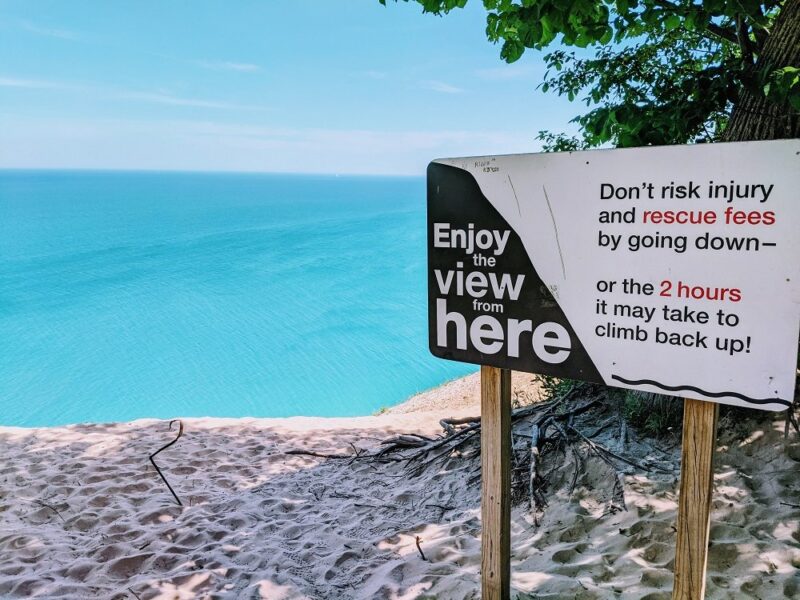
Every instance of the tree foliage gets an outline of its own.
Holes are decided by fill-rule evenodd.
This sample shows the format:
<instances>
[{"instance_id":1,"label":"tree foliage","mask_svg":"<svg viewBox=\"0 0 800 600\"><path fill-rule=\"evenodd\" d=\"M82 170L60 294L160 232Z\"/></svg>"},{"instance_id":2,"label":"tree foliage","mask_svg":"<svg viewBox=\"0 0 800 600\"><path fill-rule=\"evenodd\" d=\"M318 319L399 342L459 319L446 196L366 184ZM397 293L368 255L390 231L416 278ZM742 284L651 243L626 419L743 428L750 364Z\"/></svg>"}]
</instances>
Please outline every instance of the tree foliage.
<instances>
[{"instance_id":1,"label":"tree foliage","mask_svg":"<svg viewBox=\"0 0 800 600\"><path fill-rule=\"evenodd\" d=\"M543 50L559 44L565 48L553 49L544 57L549 70L540 88L586 103L587 111L575 119L582 129L579 138L541 132L546 149L560 150L586 148L606 144L625 146L655 145L718 140L741 97L748 94L768 102L777 113L766 118L791 121L783 130L796 131L800 101L800 66L797 62L798 49L768 54L770 37L785 5L797 4L798 0L579 0L482 0L487 14L486 35L490 41L501 44L500 56L509 63L518 60L527 49ZM465 6L468 0L415 0L428 12L441 15ZM568 48L593 48L594 55L572 51ZM788 28L800 27L795 21Z\"/></svg>"}]
</instances>

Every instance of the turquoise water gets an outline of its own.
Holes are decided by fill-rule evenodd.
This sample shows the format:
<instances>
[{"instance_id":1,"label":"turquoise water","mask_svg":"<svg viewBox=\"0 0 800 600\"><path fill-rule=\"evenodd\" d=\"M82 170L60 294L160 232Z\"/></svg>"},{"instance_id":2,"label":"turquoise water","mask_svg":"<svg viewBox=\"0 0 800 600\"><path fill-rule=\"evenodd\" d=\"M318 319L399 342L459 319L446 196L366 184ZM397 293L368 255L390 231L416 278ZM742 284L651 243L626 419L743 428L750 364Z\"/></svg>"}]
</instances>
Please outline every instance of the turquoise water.
<instances>
[{"instance_id":1,"label":"turquoise water","mask_svg":"<svg viewBox=\"0 0 800 600\"><path fill-rule=\"evenodd\" d=\"M221 174L0 171L0 424L30 426L129 420L142 417L221 416L362 415L401 401L413 393L475 369L469 366L435 359L427 352L425 294L425 192L423 179Z\"/></svg>"}]
</instances>

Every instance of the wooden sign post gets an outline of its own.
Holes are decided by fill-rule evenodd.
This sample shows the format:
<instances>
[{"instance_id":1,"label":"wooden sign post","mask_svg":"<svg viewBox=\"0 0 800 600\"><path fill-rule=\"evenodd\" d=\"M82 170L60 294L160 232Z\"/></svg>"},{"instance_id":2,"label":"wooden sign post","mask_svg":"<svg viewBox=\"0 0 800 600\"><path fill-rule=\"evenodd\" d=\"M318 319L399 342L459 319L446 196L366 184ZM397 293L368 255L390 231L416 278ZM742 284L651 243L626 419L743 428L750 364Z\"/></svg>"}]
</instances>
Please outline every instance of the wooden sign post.
<instances>
[{"instance_id":1,"label":"wooden sign post","mask_svg":"<svg viewBox=\"0 0 800 600\"><path fill-rule=\"evenodd\" d=\"M482 520L482 600L510 600L510 508L511 486L510 460L511 444L511 370L485 366L481 366L481 456L482 490L481 506Z\"/></svg>"},{"instance_id":2,"label":"wooden sign post","mask_svg":"<svg viewBox=\"0 0 800 600\"><path fill-rule=\"evenodd\" d=\"M677 521L677 537L674 573L673 600L700 600L704 599L709 535L713 479L713 468L719 407L716 403L687 399L684 402L684 411L682 441L680 493Z\"/></svg>"}]
</instances>

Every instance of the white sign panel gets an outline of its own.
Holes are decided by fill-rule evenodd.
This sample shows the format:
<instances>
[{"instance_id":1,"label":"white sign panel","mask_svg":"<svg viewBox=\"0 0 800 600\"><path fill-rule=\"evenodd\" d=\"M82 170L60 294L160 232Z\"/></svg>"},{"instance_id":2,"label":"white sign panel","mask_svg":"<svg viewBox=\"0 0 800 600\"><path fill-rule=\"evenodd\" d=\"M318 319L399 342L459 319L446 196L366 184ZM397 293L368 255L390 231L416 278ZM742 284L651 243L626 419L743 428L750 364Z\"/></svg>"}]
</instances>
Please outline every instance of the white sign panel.
<instances>
[{"instance_id":1,"label":"white sign panel","mask_svg":"<svg viewBox=\"0 0 800 600\"><path fill-rule=\"evenodd\" d=\"M786 409L794 397L800 317L800 140L776 141L467 158L436 160L428 168L429 338L432 354L443 358L600 382L615 386L770 410Z\"/></svg>"}]
</instances>

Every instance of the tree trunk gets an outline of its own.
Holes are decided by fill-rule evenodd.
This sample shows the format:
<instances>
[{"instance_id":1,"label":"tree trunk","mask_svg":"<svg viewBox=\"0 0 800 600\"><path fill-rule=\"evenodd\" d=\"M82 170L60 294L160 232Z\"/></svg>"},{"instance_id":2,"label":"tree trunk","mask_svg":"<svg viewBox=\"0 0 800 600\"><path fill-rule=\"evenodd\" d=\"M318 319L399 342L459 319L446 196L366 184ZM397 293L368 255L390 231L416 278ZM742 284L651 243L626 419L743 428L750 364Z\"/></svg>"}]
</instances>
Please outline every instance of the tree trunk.
<instances>
[{"instance_id":1,"label":"tree trunk","mask_svg":"<svg viewBox=\"0 0 800 600\"><path fill-rule=\"evenodd\" d=\"M756 93L743 89L737 102L728 126L723 134L723 141L739 141L795 138L800 137L800 114L787 104L777 104ZM774 69L790 66L800 68L800 0L786 0L757 61L756 71L769 65Z\"/></svg>"}]
</instances>

